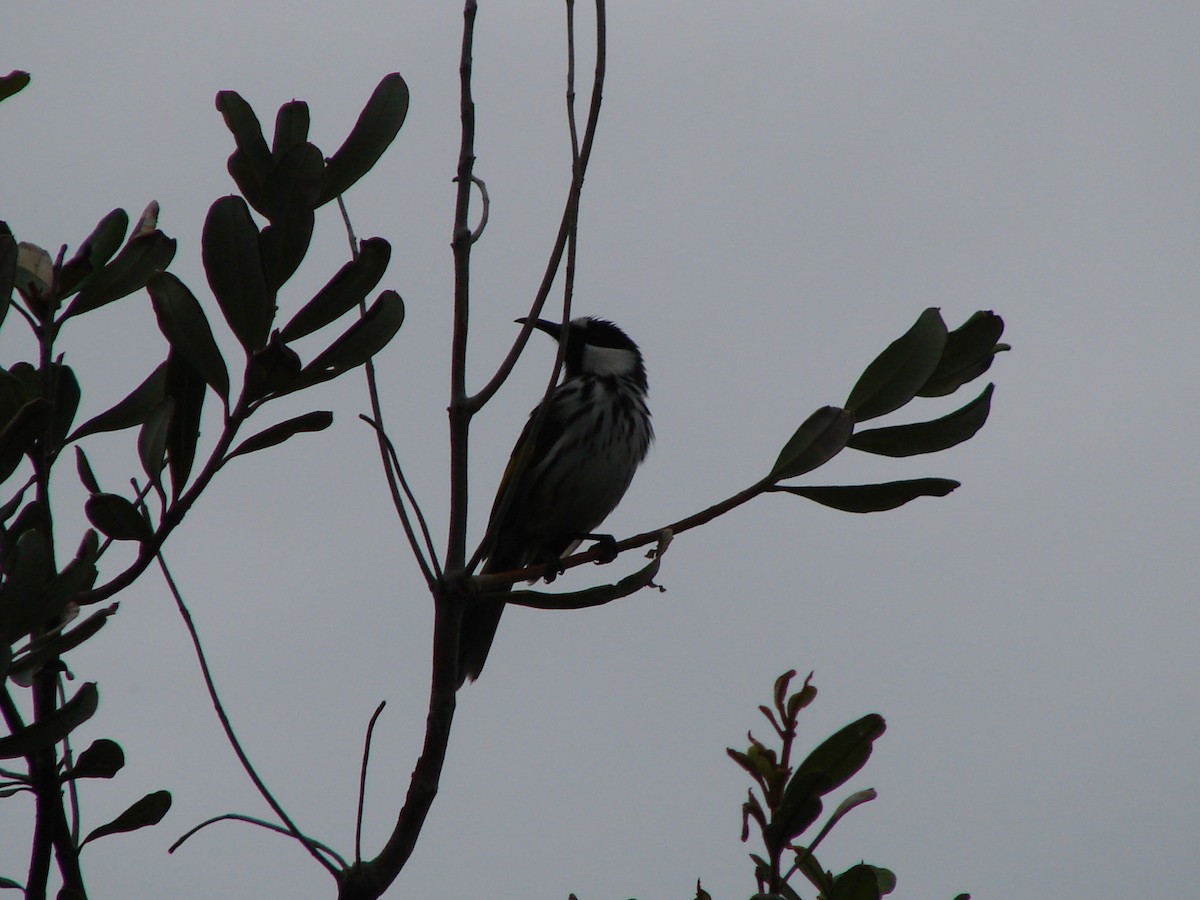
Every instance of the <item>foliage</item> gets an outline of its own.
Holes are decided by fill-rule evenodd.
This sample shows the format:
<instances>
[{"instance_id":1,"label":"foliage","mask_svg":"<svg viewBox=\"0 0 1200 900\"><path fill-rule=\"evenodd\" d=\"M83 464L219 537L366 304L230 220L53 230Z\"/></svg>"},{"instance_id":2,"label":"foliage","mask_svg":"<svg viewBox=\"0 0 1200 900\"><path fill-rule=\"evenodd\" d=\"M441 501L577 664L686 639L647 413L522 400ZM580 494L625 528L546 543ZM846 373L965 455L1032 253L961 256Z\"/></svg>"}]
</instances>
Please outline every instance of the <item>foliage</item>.
<instances>
[{"instance_id":1,"label":"foliage","mask_svg":"<svg viewBox=\"0 0 1200 900\"><path fill-rule=\"evenodd\" d=\"M56 256L18 239L0 222L0 326L27 327L33 339L31 358L7 365L0 375L0 706L9 733L0 739L0 759L17 761L17 768L0 770L0 798L32 793L36 804L25 890L29 897L45 897L52 856L63 880L63 896L85 896L79 851L93 839L158 823L171 807L171 793L157 790L134 802L120 815L80 836L79 784L87 779L113 779L126 763L120 744L104 737L74 755L69 736L96 713L100 691L87 681L68 698L64 692L65 654L97 636L118 607L110 602L141 575L214 477L233 459L283 443L298 434L329 428L332 413L318 410L276 422L236 443L248 421L279 396L300 392L363 365L395 335L403 320L403 303L394 291L384 290L368 308L364 301L382 278L391 252L386 240L374 238L286 323L276 325L282 290L308 252L316 211L366 174L402 126L409 96L402 78L389 74L379 85L343 146L328 159L309 141L307 105L294 100L279 111L272 145L268 148L251 107L231 91L218 96L218 105L238 145L228 165L243 195L219 198L209 209L200 244L205 273L221 317L243 351L236 360L223 353L200 299L169 269L177 243L158 228L158 205L152 203L132 229L124 209L107 213L68 259L65 245ZM97 309L141 293L145 289L167 347L166 357L138 386L105 410L76 426L84 390L58 344L63 334ZM137 475L129 492L101 485L83 447L96 434L136 428ZM69 561L57 559L62 535L54 528L64 509L51 495L52 472L64 461L70 461L88 495L82 508L89 524ZM305 364L290 342L330 326L358 306L365 311ZM114 541L134 544L133 561L101 579L101 564ZM200 422L207 406L219 408L221 432L210 449L200 444ZM24 72L0 78L0 100L30 83Z\"/></svg>"},{"instance_id":2,"label":"foliage","mask_svg":"<svg viewBox=\"0 0 1200 900\"><path fill-rule=\"evenodd\" d=\"M560 561L563 570L652 545L651 562L616 582L565 594L510 588L545 573L541 564L520 571L478 574L483 548L467 553L467 479L470 424L511 373L531 330L527 323L493 377L473 394L466 385L471 253L488 224L488 190L475 171L475 118L471 79L476 2L465 0L460 72L460 137L452 247L454 271L447 541L437 548L384 427L370 361L403 325L404 305L393 290L368 303L390 260L390 245L380 237L356 243L351 259L285 322L277 323L279 295L309 250L316 210L339 196L372 168L404 123L409 91L398 74L383 78L342 146L328 159L308 139L309 109L297 100L280 107L270 144L251 106L233 91L220 92L215 103L236 143L227 167L240 192L214 201L204 223L200 249L210 294L241 354L223 353L204 303L169 269L176 243L159 230L154 203L132 229L122 209L105 216L69 259L17 241L5 225L0 230L0 325L24 321L35 339L36 353L0 373L0 701L10 734L0 739L0 757L24 760L24 770L0 769L0 797L32 792L37 802L26 891L44 897L53 856L68 895L85 895L78 851L88 840L157 823L171 806L169 792L154 791L82 839L75 789L83 778L113 778L125 763L119 743L104 738L74 757L68 737L97 711L99 688L86 682L68 699L63 690L64 654L97 634L116 610L115 602L75 622L83 609L111 600L142 574L213 478L232 460L329 427L332 414L316 409L242 436L245 423L269 403L365 365L385 476L434 608L432 671L425 739L394 827L374 857L363 857L361 829L373 717L363 761L353 862L297 829L243 754L208 677L198 638L165 565L227 738L282 825L229 813L194 827L176 845L214 821L246 820L294 838L332 875L343 900L380 897L408 863L438 790L456 708L458 640L466 606L486 601L567 610L608 603L652 585L671 540L765 493L788 494L851 513L884 512L921 497L947 495L958 482L930 477L872 484L814 485L794 483L847 449L895 458L943 451L973 437L989 417L992 384L952 413L915 423L859 428L922 398L947 396L987 372L1003 345L1001 317L981 310L952 331L933 307L868 365L840 406L822 406L799 425L769 468L748 487L683 519L618 541L611 539ZM772 707L761 706L781 743L779 752L751 737L747 751L729 751L756 784L743 808L746 840L754 823L764 850L752 855L759 890L790 900L799 896L788 882L800 872L829 900L879 897L895 882L888 870L860 864L834 876L813 855L825 835L848 811L874 797L868 790L845 797L812 839L800 842L824 812L825 799L863 767L885 725L871 714L840 730L792 767L797 715L816 697L809 681L789 696L790 672L777 681ZM85 315L145 289L168 348L166 358L123 398L78 426L74 424L84 390L56 345L63 330ZM571 182L543 278L523 321L538 319L562 274L561 321L570 320L578 215L604 91L607 28L604 0L595 0L595 69L583 128L575 114L574 3L567 0L567 96ZM70 561L59 566L50 474L68 448L88 497L83 509L90 524ZM101 485L82 445L95 434L136 428L139 474L130 492ZM357 306L361 315L305 363L292 344L337 322ZM101 581L99 562L115 541L133 545L134 561ZM199 425L207 407L220 417L221 431L212 447L201 447ZM29 77L17 72L0 81L0 99L22 90ZM474 229L469 216L476 191L483 205Z\"/></svg>"}]
</instances>

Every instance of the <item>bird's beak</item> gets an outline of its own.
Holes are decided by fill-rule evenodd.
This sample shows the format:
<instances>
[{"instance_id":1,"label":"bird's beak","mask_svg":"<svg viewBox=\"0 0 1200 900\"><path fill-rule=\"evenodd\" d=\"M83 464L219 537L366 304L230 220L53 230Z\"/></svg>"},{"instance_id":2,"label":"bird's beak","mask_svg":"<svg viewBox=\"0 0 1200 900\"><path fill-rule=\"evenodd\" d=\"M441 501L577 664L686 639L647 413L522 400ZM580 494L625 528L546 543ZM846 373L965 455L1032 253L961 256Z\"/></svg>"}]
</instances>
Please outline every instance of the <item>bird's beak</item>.
<instances>
[{"instance_id":1,"label":"bird's beak","mask_svg":"<svg viewBox=\"0 0 1200 900\"><path fill-rule=\"evenodd\" d=\"M559 340L562 329L561 323L542 319L532 320L532 326L537 329L542 331L549 335L557 341ZM528 317L522 317L513 321L519 324L525 324L531 321Z\"/></svg>"}]
</instances>

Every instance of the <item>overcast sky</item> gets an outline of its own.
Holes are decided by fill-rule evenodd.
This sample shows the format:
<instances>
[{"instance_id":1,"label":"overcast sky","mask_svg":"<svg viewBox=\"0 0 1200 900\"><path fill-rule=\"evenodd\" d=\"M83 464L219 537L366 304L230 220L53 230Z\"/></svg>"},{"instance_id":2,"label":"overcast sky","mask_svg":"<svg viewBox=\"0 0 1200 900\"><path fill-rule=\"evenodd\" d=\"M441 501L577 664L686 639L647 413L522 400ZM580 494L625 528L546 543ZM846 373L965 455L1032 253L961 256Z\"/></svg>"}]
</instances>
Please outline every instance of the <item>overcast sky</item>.
<instances>
[{"instance_id":1,"label":"overcast sky","mask_svg":"<svg viewBox=\"0 0 1200 900\"><path fill-rule=\"evenodd\" d=\"M792 497L768 497L674 542L659 579L666 589L579 613L509 611L480 682L463 691L440 795L395 897L691 898L697 877L720 900L753 894L752 868L738 839L747 781L724 751L765 730L756 709L784 669L814 670L820 696L804 717L806 747L870 711L889 724L868 767L841 792L873 785L880 797L838 825L820 858L837 871L863 859L895 870L901 898L1180 897L1195 893L1200 822L1196 474L1200 256L1200 8L1188 3L720 2L612 3L604 113L584 196L575 309L615 319L643 346L659 442L606 529L620 536L673 521L758 479L803 416L844 398L863 367L931 305L955 326L978 308L1003 314L1014 351L997 360L992 420L974 440L938 456L892 461L846 452L807 484L940 475L964 482L954 495L871 516L844 515ZM198 239L208 204L234 189L224 167L233 143L212 103L217 90L237 89L267 122L292 97L311 103L314 142L331 154L382 75L399 70L412 88L412 110L395 146L347 198L358 234L391 240L394 260L384 283L405 296L409 319L380 360L386 416L437 536L444 536L452 217L461 9L457 3L120 3L9 5L0 37L0 69L30 70L33 84L0 108L0 213L21 240L74 247L109 209L161 202L161 227L180 242L173 270L207 300ZM230 714L263 775L305 830L350 855L362 734L373 707L387 699L374 744L365 842L374 852L396 816L423 733L432 610L385 493L356 375L274 413L333 408L335 428L232 465L166 547L204 639ZM181 623L160 580L148 573L100 637L69 657L78 679L99 681L102 707L81 736L119 739L129 764L116 780L87 785L84 828L102 823L149 789L170 788L176 803L162 826L90 845L83 857L94 897L327 897L333 885L307 855L284 839L232 823L208 829L171 857L165 847L197 821L227 811L269 815L220 737ZM491 192L491 221L475 253L471 380L478 387L501 358L540 279L569 176L561 3L483 3L476 37L477 171ZM83 418L105 408L139 382L165 351L144 295L85 319L64 345L85 386ZM553 345L535 338L523 363L473 430L473 534L480 536L499 471L553 361ZM323 210L313 251L280 303L293 311L346 260L337 214ZM0 802L0 874L24 878L28 803ZM114 485L139 472L129 434L88 445L101 478ZM568 587L621 576L638 562L573 572ZM62 542L74 546L83 523L64 512ZM59 485L64 503L80 500L69 465ZM11 338L0 344L5 367L29 349ZM974 393L914 410L940 416Z\"/></svg>"}]
</instances>

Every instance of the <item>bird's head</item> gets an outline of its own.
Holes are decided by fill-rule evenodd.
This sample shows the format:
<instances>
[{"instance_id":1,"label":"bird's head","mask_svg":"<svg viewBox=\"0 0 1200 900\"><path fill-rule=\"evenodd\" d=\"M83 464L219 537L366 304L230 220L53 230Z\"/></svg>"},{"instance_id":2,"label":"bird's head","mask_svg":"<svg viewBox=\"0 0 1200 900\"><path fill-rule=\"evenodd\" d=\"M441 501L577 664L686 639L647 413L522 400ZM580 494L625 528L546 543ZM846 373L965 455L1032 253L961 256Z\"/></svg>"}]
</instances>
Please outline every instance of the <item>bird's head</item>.
<instances>
[{"instance_id":1,"label":"bird's head","mask_svg":"<svg viewBox=\"0 0 1200 900\"><path fill-rule=\"evenodd\" d=\"M542 319L532 320L532 325L560 342L565 342L564 357L565 378L571 378L586 375L601 377L629 378L645 390L646 378L643 357L637 345L617 326L608 320L592 317L580 317L571 320L565 328L560 323ZM522 318L515 321L523 324L530 320Z\"/></svg>"}]
</instances>

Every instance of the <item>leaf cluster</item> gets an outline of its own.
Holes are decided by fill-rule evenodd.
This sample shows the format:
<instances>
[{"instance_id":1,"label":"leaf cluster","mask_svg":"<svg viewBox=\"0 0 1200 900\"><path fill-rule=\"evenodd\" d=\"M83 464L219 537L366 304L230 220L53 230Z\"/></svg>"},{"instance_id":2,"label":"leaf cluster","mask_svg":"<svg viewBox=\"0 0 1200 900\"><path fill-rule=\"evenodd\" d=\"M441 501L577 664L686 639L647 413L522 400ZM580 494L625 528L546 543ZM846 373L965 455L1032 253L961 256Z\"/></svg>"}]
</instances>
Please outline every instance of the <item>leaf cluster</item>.
<instances>
[{"instance_id":1,"label":"leaf cluster","mask_svg":"<svg viewBox=\"0 0 1200 900\"><path fill-rule=\"evenodd\" d=\"M778 749L748 733L749 746L743 751L730 748L726 752L755 781L743 806L743 843L751 839L752 823L762 842L764 852L751 854L760 897L800 900L801 896L790 880L799 873L816 889L819 900L876 900L894 890L897 879L889 869L860 862L837 874L820 864L814 852L839 821L852 810L875 799L875 790L868 788L846 795L813 836L802 839L823 815L826 797L848 782L867 764L876 742L886 731L885 719L873 713L856 720L821 742L797 766L791 763L799 731L799 715L818 696L810 673L798 690L789 692L796 670L790 670L775 681L771 704L759 706L778 742ZM708 896L698 885L698 898ZM955 900L970 900L965 894Z\"/></svg>"},{"instance_id":2,"label":"leaf cluster","mask_svg":"<svg viewBox=\"0 0 1200 900\"><path fill-rule=\"evenodd\" d=\"M926 478L865 485L809 486L781 485L782 481L803 475L827 462L846 448L888 457L906 457L942 451L972 438L987 421L995 385L989 383L979 395L958 409L939 418L920 422L859 430L859 424L892 413L916 399L950 395L991 368L996 354L1010 348L999 341L1005 327L1001 317L990 311L977 311L961 326L949 332L938 308L926 309L910 329L881 352L863 372L842 407L826 406L812 413L785 444L768 475L769 490L790 493L842 511L862 513L890 510L922 496L945 496L959 486L957 481L941 478Z\"/></svg>"},{"instance_id":3,"label":"leaf cluster","mask_svg":"<svg viewBox=\"0 0 1200 900\"><path fill-rule=\"evenodd\" d=\"M361 366L387 345L404 321L404 306L397 292L385 289L369 302L390 261L391 247L382 237L363 240L352 258L286 320L278 322L283 289L309 251L316 210L348 189L372 167L402 127L408 104L408 88L396 74L384 77L341 147L327 159L308 138L308 106L295 100L280 108L269 148L250 105L231 91L218 95L217 105L236 142L228 167L242 194L216 199L205 218L200 247L206 280L221 323L214 328L211 306L169 270L177 244L159 228L156 202L133 224L121 208L106 214L69 256L66 244L54 255L17 237L0 221L0 328L27 325L35 352L0 370L0 706L7 732L0 737L0 759L24 760L25 770L0 770L0 798L30 792L38 803L28 891L43 891L52 849L67 889L83 891L77 853L90 840L158 822L171 806L168 791L154 791L81 840L74 784L83 779L111 779L125 764L120 744L103 737L74 758L68 738L98 710L99 689L88 681L68 699L60 689L65 654L97 635L119 607L113 602L81 618L81 611L114 597L141 575L215 475L233 459L281 444L298 434L329 428L333 414L319 409L286 419L243 437L244 424L274 399L306 390ZM63 334L95 311L144 292L167 347L165 358L119 400L77 424L85 392L59 345ZM69 561L58 561L51 473L68 457L87 495L82 508L89 523ZM136 474L126 489L102 484L84 446L98 433L136 430ZM292 344L324 331L357 309L361 314L339 327L305 363ZM134 544L134 560L100 578L101 560L115 541ZM219 410L220 433L211 447L201 446L200 422L210 405ZM30 83L25 72L0 78L0 101ZM217 335L223 326L241 351L228 355ZM64 787L69 789L74 812L69 827L62 806Z\"/></svg>"}]
</instances>

